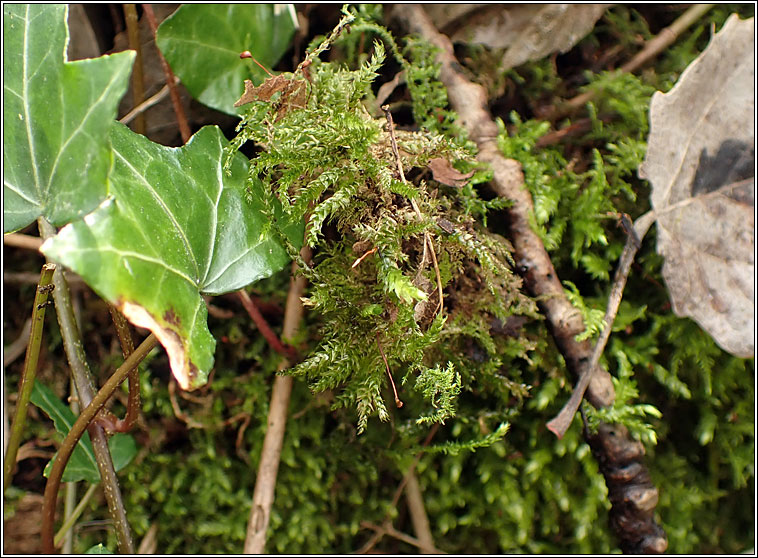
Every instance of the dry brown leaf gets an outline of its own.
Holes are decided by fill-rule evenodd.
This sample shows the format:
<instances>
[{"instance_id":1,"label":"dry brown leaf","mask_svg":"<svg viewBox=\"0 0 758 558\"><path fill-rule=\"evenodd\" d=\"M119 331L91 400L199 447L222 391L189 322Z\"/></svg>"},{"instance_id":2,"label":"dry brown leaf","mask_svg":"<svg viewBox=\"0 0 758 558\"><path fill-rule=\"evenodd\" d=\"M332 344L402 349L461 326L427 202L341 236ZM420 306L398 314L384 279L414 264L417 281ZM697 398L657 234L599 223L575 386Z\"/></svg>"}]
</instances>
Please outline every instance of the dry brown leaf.
<instances>
[{"instance_id":1,"label":"dry brown leaf","mask_svg":"<svg viewBox=\"0 0 758 558\"><path fill-rule=\"evenodd\" d=\"M515 4L467 5L453 9L445 5L426 5L425 9L438 27L451 35L451 41L482 44L492 48L507 48L503 62L506 70L532 60L537 60L556 52L565 53L591 31L597 21L611 4Z\"/></svg>"},{"instance_id":2,"label":"dry brown leaf","mask_svg":"<svg viewBox=\"0 0 758 558\"><path fill-rule=\"evenodd\" d=\"M443 158L433 158L427 165L432 172L434 180L442 184L460 188L464 186L466 182L474 173L474 171L463 173L455 169L447 159Z\"/></svg>"},{"instance_id":3,"label":"dry brown leaf","mask_svg":"<svg viewBox=\"0 0 758 558\"><path fill-rule=\"evenodd\" d=\"M238 107L257 100L266 101L270 101L276 93L282 93L278 100L277 120L289 111L295 108L304 108L307 100L307 90L306 81L299 79L290 78L281 74L267 78L260 86L255 86L251 80L244 80L245 91L238 101L234 103L234 107Z\"/></svg>"},{"instance_id":4,"label":"dry brown leaf","mask_svg":"<svg viewBox=\"0 0 758 558\"><path fill-rule=\"evenodd\" d=\"M646 158L638 173L652 183L651 201L657 218L658 250L664 257L663 273L676 315L691 317L724 349L742 358L754 355L754 194L754 19L742 20L733 15L700 56L687 68L674 88L666 94L656 93L650 106L651 129Z\"/></svg>"}]
</instances>

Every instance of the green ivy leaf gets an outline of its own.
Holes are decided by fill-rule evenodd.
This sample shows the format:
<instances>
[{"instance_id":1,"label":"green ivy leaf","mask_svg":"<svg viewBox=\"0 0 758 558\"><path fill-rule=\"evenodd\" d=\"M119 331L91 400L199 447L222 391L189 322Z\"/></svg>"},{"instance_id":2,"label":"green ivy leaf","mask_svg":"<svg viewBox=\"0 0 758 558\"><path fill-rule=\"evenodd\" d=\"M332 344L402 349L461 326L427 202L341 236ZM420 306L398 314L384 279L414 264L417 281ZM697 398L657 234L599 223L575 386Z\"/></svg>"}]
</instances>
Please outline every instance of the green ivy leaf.
<instances>
[{"instance_id":1,"label":"green ivy leaf","mask_svg":"<svg viewBox=\"0 0 758 558\"><path fill-rule=\"evenodd\" d=\"M107 194L107 177L112 164L112 155L108 134L120 99L125 92L135 53L131 51L93 59L67 62L65 52L68 39L67 5L26 4L3 4L3 55L4 99L3 116L4 232L19 230L42 215L53 224L63 225L93 210Z\"/></svg>"},{"instance_id":2,"label":"green ivy leaf","mask_svg":"<svg viewBox=\"0 0 758 558\"><path fill-rule=\"evenodd\" d=\"M294 9L291 4L187 4L182 6L161 24L157 33L157 43L173 70L194 98L215 109L234 116L244 109L235 109L233 105L244 92L244 79L251 79L257 84L261 84L268 75L250 59L240 59L240 54L247 50L264 66L271 68L288 49L296 26Z\"/></svg>"},{"instance_id":3,"label":"green ivy leaf","mask_svg":"<svg viewBox=\"0 0 758 558\"><path fill-rule=\"evenodd\" d=\"M101 543L93 546L86 551L85 554L113 554L113 552L111 551Z\"/></svg>"},{"instance_id":4,"label":"green ivy leaf","mask_svg":"<svg viewBox=\"0 0 758 558\"><path fill-rule=\"evenodd\" d=\"M63 482L74 482L84 480L93 483L100 482L100 475L89 434L85 432L73 452L67 464L62 477ZM30 401L45 412L53 421L56 431L64 437L68 434L75 421L76 417L69 407L63 402L46 386L36 381L33 387ZM137 453L136 442L132 436L122 433L118 433L108 439L108 444L115 470L119 471L129 464ZM48 478L55 458L53 458L47 465L44 471L44 476Z\"/></svg>"},{"instance_id":5,"label":"green ivy leaf","mask_svg":"<svg viewBox=\"0 0 758 558\"><path fill-rule=\"evenodd\" d=\"M195 134L185 146L178 148L160 146L117 123L111 135L115 156L112 178L113 196L84 219L64 227L57 236L45 242L42 249L47 256L73 269L104 298L112 302L136 325L152 330L168 352L173 373L183 389L193 389L203 385L212 366L215 341L207 327L207 310L201 293L216 294L237 290L282 268L289 260L286 252L268 226L265 207L246 197L247 161L237 152L226 175L223 168L227 141L217 127L205 127ZM302 224L287 229L294 245L302 243Z\"/></svg>"}]
</instances>

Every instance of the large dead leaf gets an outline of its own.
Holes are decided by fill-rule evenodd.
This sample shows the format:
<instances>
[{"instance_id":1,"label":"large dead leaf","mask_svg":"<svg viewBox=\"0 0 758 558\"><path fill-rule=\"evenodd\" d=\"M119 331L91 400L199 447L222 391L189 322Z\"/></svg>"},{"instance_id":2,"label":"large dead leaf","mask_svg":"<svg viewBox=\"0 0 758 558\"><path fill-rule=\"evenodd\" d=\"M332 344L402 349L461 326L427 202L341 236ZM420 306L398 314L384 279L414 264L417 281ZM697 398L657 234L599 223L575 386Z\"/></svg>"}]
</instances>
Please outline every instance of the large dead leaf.
<instances>
[{"instance_id":1,"label":"large dead leaf","mask_svg":"<svg viewBox=\"0 0 758 558\"><path fill-rule=\"evenodd\" d=\"M565 53L591 31L597 21L611 4L469 4L465 5L445 4L429 4L425 9L437 26L449 35L453 41L460 42L483 44L492 48L507 48L503 62L506 69L517 66L531 60L537 60L556 52Z\"/></svg>"},{"instance_id":2,"label":"large dead leaf","mask_svg":"<svg viewBox=\"0 0 758 558\"><path fill-rule=\"evenodd\" d=\"M674 88L667 94L655 93L651 105L651 129L646 157L638 174L652 183L651 201L657 217L658 249L665 259L663 270L675 314L692 318L715 339L722 348L738 356L749 357L754 354L754 61L754 19L742 20L733 15L700 56L687 68Z\"/></svg>"}]
</instances>

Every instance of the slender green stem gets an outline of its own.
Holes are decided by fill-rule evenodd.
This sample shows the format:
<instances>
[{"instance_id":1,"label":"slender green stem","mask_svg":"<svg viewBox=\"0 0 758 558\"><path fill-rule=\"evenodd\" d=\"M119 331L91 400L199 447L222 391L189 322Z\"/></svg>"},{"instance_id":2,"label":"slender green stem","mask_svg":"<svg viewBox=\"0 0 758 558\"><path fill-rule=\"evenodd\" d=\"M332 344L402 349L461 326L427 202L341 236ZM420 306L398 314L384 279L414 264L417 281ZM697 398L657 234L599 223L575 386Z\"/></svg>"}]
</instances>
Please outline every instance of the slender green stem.
<instances>
[{"instance_id":1,"label":"slender green stem","mask_svg":"<svg viewBox=\"0 0 758 558\"><path fill-rule=\"evenodd\" d=\"M3 492L10 484L18 450L26 421L27 411L36 375L44 323L45 311L50 293L53 289L52 280L56 266L52 264L43 265L35 297L32 315L32 325L22 376L18 399L14 418L10 432L5 458Z\"/></svg>"},{"instance_id":2,"label":"slender green stem","mask_svg":"<svg viewBox=\"0 0 758 558\"><path fill-rule=\"evenodd\" d=\"M99 483L95 483L90 485L87 491L79 502L76 507L68 517L64 523L60 528L54 538L54 545L58 546L63 538L69 531L83 512L88 502L89 502L99 486Z\"/></svg>"},{"instance_id":3,"label":"slender green stem","mask_svg":"<svg viewBox=\"0 0 758 558\"><path fill-rule=\"evenodd\" d=\"M96 391L84 351L82 340L74 313L68 284L60 269L56 269L53 276L55 307L64 347L80 404L83 409L91 403ZM97 465L101 476L105 498L114 527L120 552L130 554L134 552L134 544L115 470L108 446L106 433L103 427L94 423L89 430ZM51 520L48 539L51 553L53 539L52 534L57 488L49 494L51 501L46 501L43 507L43 512L47 508ZM45 219L41 217L37 220L41 236L46 239L55 235L58 231Z\"/></svg>"},{"instance_id":4,"label":"slender green stem","mask_svg":"<svg viewBox=\"0 0 758 558\"><path fill-rule=\"evenodd\" d=\"M151 333L107 381L79 416L61 445L54 462L45 489L43 509L42 540L44 553L50 553L54 552L53 531L55 501L65 467L77 443L85 431L111 396L132 370L136 368L158 342L156 336Z\"/></svg>"}]
</instances>

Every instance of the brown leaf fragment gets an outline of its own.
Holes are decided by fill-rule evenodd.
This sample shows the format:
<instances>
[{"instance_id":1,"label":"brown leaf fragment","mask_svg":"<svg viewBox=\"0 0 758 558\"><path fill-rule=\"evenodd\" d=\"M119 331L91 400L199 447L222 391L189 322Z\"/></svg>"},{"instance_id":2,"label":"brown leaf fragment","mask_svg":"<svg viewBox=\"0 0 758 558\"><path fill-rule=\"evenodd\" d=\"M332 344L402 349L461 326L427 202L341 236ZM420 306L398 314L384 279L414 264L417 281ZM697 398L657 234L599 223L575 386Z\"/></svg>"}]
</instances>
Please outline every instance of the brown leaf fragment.
<instances>
[{"instance_id":1,"label":"brown leaf fragment","mask_svg":"<svg viewBox=\"0 0 758 558\"><path fill-rule=\"evenodd\" d=\"M459 188L463 187L467 181L474 173L474 170L467 173L462 173L454 168L450 162L444 158L434 158L426 165L432 172L434 180L442 184Z\"/></svg>"},{"instance_id":2,"label":"brown leaf fragment","mask_svg":"<svg viewBox=\"0 0 758 558\"><path fill-rule=\"evenodd\" d=\"M266 79L260 86L255 86L251 80L245 80L245 91L238 101L233 106L238 107L257 100L270 102L276 93L282 93L278 99L277 120L294 108L304 108L307 100L307 89L306 80L294 79L281 74Z\"/></svg>"}]
</instances>

